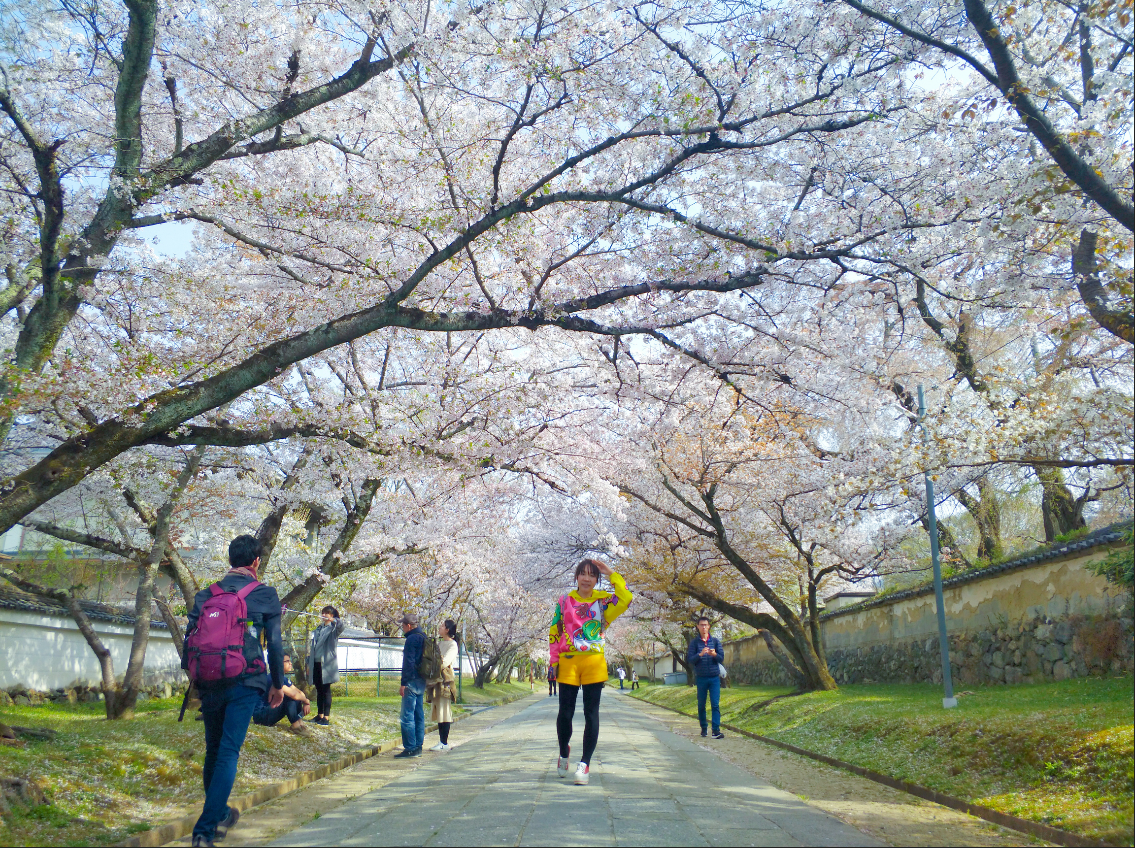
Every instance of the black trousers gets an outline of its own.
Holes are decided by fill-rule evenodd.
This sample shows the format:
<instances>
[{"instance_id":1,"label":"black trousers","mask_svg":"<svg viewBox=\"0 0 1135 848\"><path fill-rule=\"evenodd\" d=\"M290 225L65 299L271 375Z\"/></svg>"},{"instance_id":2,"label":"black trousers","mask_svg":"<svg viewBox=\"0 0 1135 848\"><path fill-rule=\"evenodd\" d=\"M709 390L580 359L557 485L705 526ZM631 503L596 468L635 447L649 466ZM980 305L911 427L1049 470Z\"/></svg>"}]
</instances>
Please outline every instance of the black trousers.
<instances>
[{"instance_id":1,"label":"black trousers","mask_svg":"<svg viewBox=\"0 0 1135 848\"><path fill-rule=\"evenodd\" d=\"M583 704L585 724L582 755L579 761L589 764L596 748L599 730L599 708L604 682L586 684L581 687L559 682L559 710L557 720L557 733L561 757L568 758L569 744L572 735L574 714L579 690L583 689Z\"/></svg>"},{"instance_id":2,"label":"black trousers","mask_svg":"<svg viewBox=\"0 0 1135 848\"><path fill-rule=\"evenodd\" d=\"M553 678L548 680L549 690L549 696L556 695L557 693L557 680Z\"/></svg>"},{"instance_id":3,"label":"black trousers","mask_svg":"<svg viewBox=\"0 0 1135 848\"><path fill-rule=\"evenodd\" d=\"M322 670L321 663L315 662L313 669L313 683L316 689L317 695L317 714L327 717L330 713L332 701L331 687L330 683L326 684L322 683Z\"/></svg>"},{"instance_id":4,"label":"black trousers","mask_svg":"<svg viewBox=\"0 0 1135 848\"><path fill-rule=\"evenodd\" d=\"M452 722L438 722L439 740L441 744L448 744L449 734Z\"/></svg>"}]
</instances>

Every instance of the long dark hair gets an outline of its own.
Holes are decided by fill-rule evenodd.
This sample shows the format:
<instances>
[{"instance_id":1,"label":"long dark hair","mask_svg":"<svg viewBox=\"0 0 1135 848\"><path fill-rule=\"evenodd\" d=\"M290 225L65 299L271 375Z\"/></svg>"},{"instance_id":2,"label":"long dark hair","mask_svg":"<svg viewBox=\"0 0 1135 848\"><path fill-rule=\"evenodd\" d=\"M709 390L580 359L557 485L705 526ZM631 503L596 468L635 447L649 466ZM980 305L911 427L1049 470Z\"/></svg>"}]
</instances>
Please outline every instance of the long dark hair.
<instances>
[{"instance_id":1,"label":"long dark hair","mask_svg":"<svg viewBox=\"0 0 1135 848\"><path fill-rule=\"evenodd\" d=\"M443 624L449 637L459 643L458 629L455 621L451 619L446 619Z\"/></svg>"}]
</instances>

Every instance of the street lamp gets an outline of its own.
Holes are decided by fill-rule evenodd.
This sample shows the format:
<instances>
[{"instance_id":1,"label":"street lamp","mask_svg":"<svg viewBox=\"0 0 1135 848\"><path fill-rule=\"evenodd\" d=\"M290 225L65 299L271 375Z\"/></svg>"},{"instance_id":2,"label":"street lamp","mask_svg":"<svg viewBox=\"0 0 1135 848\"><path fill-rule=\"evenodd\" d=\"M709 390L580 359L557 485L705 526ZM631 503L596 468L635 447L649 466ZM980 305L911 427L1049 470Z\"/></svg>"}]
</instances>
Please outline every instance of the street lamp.
<instances>
[{"instance_id":1,"label":"street lamp","mask_svg":"<svg viewBox=\"0 0 1135 848\"><path fill-rule=\"evenodd\" d=\"M944 605L942 578L939 556L939 543L937 527L933 484L928 467L924 472L933 576L942 668L945 696L943 700L943 708L952 708L957 706L957 700L954 696L953 691ZM925 405L922 384L918 384L918 417L917 424L922 430L925 444L925 428L923 421L925 414Z\"/></svg>"}]
</instances>

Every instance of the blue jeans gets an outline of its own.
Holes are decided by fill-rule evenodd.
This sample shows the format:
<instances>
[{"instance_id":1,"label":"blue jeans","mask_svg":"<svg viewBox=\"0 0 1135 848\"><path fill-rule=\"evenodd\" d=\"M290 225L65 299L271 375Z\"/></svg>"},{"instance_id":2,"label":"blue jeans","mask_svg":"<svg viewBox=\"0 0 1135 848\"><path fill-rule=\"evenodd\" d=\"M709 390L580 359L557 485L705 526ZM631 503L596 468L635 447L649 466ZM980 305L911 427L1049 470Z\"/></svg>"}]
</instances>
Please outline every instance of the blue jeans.
<instances>
[{"instance_id":1,"label":"blue jeans","mask_svg":"<svg viewBox=\"0 0 1135 848\"><path fill-rule=\"evenodd\" d=\"M264 697L253 713L252 718L254 723L264 726L272 726L278 723L281 718L287 718L290 725L303 718L303 707L301 702L285 697L281 705L274 708L268 705L266 697Z\"/></svg>"},{"instance_id":2,"label":"blue jeans","mask_svg":"<svg viewBox=\"0 0 1135 848\"><path fill-rule=\"evenodd\" d=\"M259 689L237 684L221 689L200 691L206 742L206 750L203 772L205 799L203 811L193 829L193 835L213 840L217 826L229 813L228 800L236 777L238 760L253 712L261 703L263 695Z\"/></svg>"},{"instance_id":3,"label":"blue jeans","mask_svg":"<svg viewBox=\"0 0 1135 848\"><path fill-rule=\"evenodd\" d=\"M400 719L403 747L408 750L413 749L422 749L424 742L425 728L424 709L423 705L425 688L424 681L416 680L406 684L405 693L401 700Z\"/></svg>"},{"instance_id":4,"label":"blue jeans","mask_svg":"<svg viewBox=\"0 0 1135 848\"><path fill-rule=\"evenodd\" d=\"M710 696L712 712L712 726L714 734L719 732L721 723L720 706L720 676L696 678L699 723L703 732L707 731L706 708L706 695Z\"/></svg>"}]
</instances>

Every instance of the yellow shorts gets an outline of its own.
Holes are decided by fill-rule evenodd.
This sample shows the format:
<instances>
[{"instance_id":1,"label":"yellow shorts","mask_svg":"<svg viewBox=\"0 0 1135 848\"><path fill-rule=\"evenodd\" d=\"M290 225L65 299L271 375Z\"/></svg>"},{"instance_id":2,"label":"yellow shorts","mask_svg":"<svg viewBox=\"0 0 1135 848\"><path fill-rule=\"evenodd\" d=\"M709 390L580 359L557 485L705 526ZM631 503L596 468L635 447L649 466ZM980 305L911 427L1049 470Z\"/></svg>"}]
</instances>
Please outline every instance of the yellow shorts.
<instances>
[{"instance_id":1,"label":"yellow shorts","mask_svg":"<svg viewBox=\"0 0 1135 848\"><path fill-rule=\"evenodd\" d=\"M561 657L558 662L557 679L558 683L574 686L604 682L608 679L608 673L605 655L598 653L584 653Z\"/></svg>"}]
</instances>

